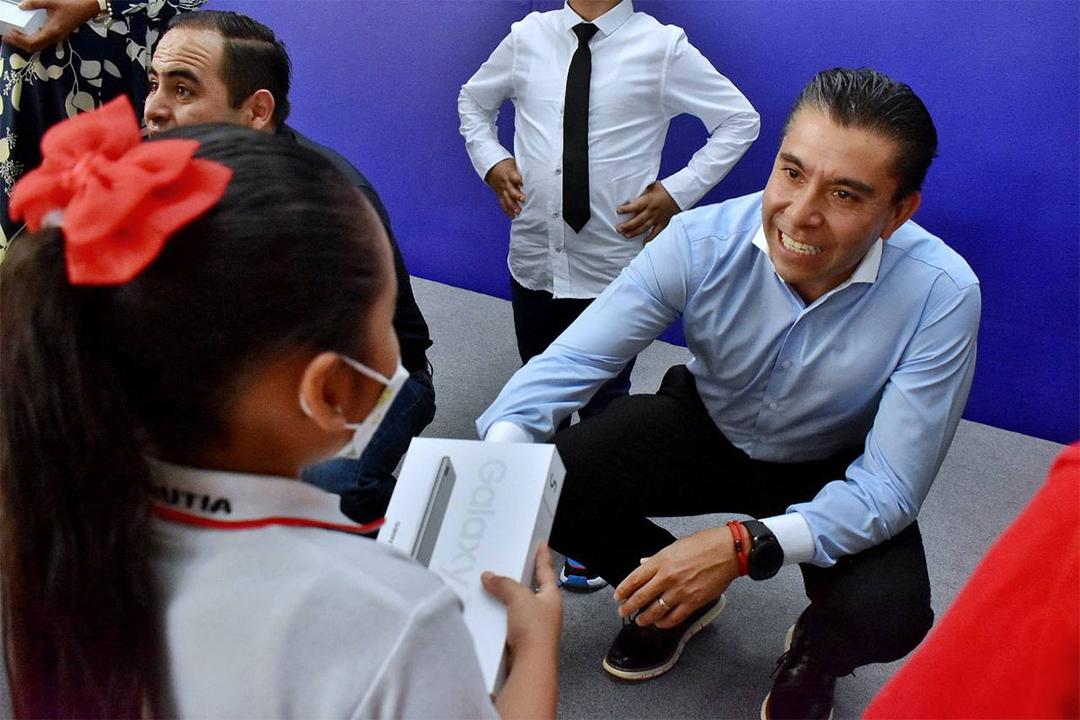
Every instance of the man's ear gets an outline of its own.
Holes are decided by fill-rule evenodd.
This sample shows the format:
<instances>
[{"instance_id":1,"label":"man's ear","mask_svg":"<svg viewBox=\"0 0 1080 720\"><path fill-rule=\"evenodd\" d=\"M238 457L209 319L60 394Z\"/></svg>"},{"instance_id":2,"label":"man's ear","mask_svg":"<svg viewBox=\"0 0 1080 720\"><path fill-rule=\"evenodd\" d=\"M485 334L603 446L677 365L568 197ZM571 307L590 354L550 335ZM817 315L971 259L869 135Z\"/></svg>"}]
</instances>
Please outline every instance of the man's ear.
<instances>
[{"instance_id":1,"label":"man's ear","mask_svg":"<svg viewBox=\"0 0 1080 720\"><path fill-rule=\"evenodd\" d=\"M880 237L883 239L887 239L908 220L915 214L921 203L921 192L916 191L909 194L897 202L894 207L892 215L889 222Z\"/></svg>"},{"instance_id":2,"label":"man's ear","mask_svg":"<svg viewBox=\"0 0 1080 720\"><path fill-rule=\"evenodd\" d=\"M243 104L244 118L248 126L253 129L263 131L272 131L276 129L273 124L273 118L276 102L272 93L265 89L258 89Z\"/></svg>"},{"instance_id":3,"label":"man's ear","mask_svg":"<svg viewBox=\"0 0 1080 720\"><path fill-rule=\"evenodd\" d=\"M336 432L345 429L346 419L342 411L342 403L349 397L349 388L347 376L339 372L340 366L337 354L332 352L322 352L315 356L304 369L301 376L299 391L301 409L322 429L329 432Z\"/></svg>"}]
</instances>

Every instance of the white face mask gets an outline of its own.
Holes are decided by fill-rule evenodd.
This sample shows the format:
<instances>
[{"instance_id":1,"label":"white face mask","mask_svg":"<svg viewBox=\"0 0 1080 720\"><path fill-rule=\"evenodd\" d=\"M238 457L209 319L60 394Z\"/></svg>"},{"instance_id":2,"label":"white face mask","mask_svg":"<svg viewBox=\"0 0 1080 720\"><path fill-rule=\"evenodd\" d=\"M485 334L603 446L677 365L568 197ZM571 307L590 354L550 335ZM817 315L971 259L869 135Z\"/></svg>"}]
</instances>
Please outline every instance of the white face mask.
<instances>
[{"instance_id":1,"label":"white face mask","mask_svg":"<svg viewBox=\"0 0 1080 720\"><path fill-rule=\"evenodd\" d=\"M385 387L369 414L359 423L346 423L345 427L354 430L353 438L333 456L337 458L359 459L375 433L402 387L409 377L409 373L399 361L392 377L388 378L354 359L341 355L341 359L348 365L367 377L383 384ZM313 418L313 414L301 394L300 406L305 415Z\"/></svg>"}]
</instances>

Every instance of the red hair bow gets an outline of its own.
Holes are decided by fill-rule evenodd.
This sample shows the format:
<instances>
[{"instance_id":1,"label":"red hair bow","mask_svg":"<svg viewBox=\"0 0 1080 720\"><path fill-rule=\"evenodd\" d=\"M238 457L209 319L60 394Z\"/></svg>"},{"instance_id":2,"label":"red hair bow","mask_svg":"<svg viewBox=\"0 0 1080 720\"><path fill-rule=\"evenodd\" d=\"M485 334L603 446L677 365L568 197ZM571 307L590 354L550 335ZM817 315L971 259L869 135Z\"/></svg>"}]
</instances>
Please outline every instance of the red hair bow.
<instances>
[{"instance_id":1,"label":"red hair bow","mask_svg":"<svg viewBox=\"0 0 1080 720\"><path fill-rule=\"evenodd\" d=\"M27 227L35 232L46 224L59 224L64 238L68 279L74 285L115 285L129 282L156 258L171 234L212 207L222 197L234 172L220 163L192 157L200 145L195 140L175 139L142 144L133 108L125 95L95 111L82 114L56 125L45 134L41 144L43 163L16 184L9 203L12 219L26 218Z\"/></svg>"}]
</instances>

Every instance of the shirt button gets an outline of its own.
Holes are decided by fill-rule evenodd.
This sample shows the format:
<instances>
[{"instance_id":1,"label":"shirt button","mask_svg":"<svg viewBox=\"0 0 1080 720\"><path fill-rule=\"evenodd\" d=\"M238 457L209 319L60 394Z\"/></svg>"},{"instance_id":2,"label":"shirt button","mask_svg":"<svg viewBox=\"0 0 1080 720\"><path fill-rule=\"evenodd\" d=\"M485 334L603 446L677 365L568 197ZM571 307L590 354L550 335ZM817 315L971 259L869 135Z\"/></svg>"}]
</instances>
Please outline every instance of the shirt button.
<instances>
[{"instance_id":1,"label":"shirt button","mask_svg":"<svg viewBox=\"0 0 1080 720\"><path fill-rule=\"evenodd\" d=\"M792 364L790 360L785 360L780 366L784 369L788 369L790 368Z\"/></svg>"},{"instance_id":2,"label":"shirt button","mask_svg":"<svg viewBox=\"0 0 1080 720\"><path fill-rule=\"evenodd\" d=\"M561 170L560 168L556 168L555 171L555 175L561 175Z\"/></svg>"},{"instance_id":3,"label":"shirt button","mask_svg":"<svg viewBox=\"0 0 1080 720\"><path fill-rule=\"evenodd\" d=\"M552 212L552 217L557 219L559 217L559 213L558 212L554 212L553 214Z\"/></svg>"},{"instance_id":4,"label":"shirt button","mask_svg":"<svg viewBox=\"0 0 1080 720\"><path fill-rule=\"evenodd\" d=\"M775 411L779 409L779 404L776 402L770 402L768 406L771 410Z\"/></svg>"},{"instance_id":5,"label":"shirt button","mask_svg":"<svg viewBox=\"0 0 1080 720\"><path fill-rule=\"evenodd\" d=\"M562 248L560 247L556 247L555 252L561 254L562 250Z\"/></svg>"}]
</instances>

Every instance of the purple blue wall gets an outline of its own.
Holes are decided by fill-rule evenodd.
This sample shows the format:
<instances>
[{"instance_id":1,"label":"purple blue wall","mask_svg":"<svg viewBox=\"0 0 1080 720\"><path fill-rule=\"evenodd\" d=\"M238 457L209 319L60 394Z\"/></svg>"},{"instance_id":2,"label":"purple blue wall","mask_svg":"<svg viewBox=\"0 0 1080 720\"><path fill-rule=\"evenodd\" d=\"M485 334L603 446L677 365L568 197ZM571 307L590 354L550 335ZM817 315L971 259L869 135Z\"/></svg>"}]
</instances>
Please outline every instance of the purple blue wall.
<instances>
[{"instance_id":1,"label":"purple blue wall","mask_svg":"<svg viewBox=\"0 0 1080 720\"><path fill-rule=\"evenodd\" d=\"M915 0L723 2L716 0L636 0L636 8L686 30L691 41L743 90L764 117L760 138L736 168L703 202L713 202L760 189L764 185L789 103L814 72L825 67L870 65L914 86L933 114L941 137L940 155L930 172L916 221L942 237L968 259L982 281L984 308L977 372L967 418L1064 443L1080 437L1080 276L1078 177L1080 70L1080 5L1074 1L935 2ZM289 46L294 61L293 125L343 153L374 182L385 202L412 274L497 296L508 297L506 257L508 225L492 194L472 170L457 131L457 91L507 32L511 23L533 10L559 7L557 2L406 0L213 0L207 7L244 11L274 28ZM672 124L662 172L678 168L704 140L704 129L696 119L678 118ZM500 126L508 147L513 110L508 104Z\"/></svg>"}]
</instances>

